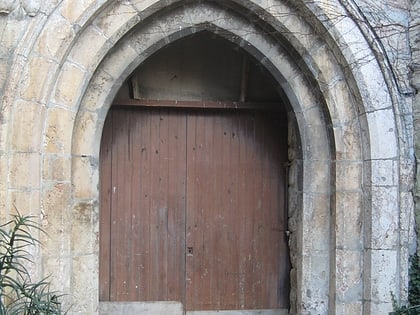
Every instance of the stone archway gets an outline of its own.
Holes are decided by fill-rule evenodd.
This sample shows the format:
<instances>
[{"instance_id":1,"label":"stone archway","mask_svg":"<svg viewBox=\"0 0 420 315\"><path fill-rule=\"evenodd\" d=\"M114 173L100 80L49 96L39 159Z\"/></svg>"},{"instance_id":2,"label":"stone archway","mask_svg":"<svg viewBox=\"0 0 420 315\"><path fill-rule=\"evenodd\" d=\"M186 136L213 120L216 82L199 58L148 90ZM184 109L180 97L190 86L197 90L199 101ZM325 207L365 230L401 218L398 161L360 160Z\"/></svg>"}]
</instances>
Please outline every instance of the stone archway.
<instances>
[{"instance_id":1,"label":"stone archway","mask_svg":"<svg viewBox=\"0 0 420 315\"><path fill-rule=\"evenodd\" d=\"M300 153L293 157L290 185L295 197L290 203L290 224L292 233L293 283L292 299L295 312L300 314L341 312L375 314L386 313L390 308L390 291L398 292L407 286L398 282L407 265L406 255L398 245L405 232L398 232L400 205L398 128L401 122L396 119L394 111L397 104L392 103L392 85L387 84L375 57L359 65L356 60L373 55L369 46L353 21L344 14L342 19L333 24L334 13L316 3L309 7L301 3L243 1L231 0L221 4L211 1L155 1L95 3L79 10L70 11L71 1L63 1L45 23L31 43L34 48L22 54L29 60L21 68L17 67L15 77L11 81L8 97L13 100L14 82L20 82L18 95L22 101L43 104L43 109L39 116L44 124L36 129L43 141L29 156L10 150L11 167L25 173L34 163L40 166L42 177L31 186L40 192L45 211L51 215L45 227L61 242L47 241L42 258L46 269L65 270L61 274L64 291L70 290L75 313L96 313L97 301L98 170L99 146L103 122L112 100L123 82L133 70L153 53L176 39L204 29L218 34L242 47L268 69L276 79L292 109L301 148ZM58 25L62 26L67 37L60 46L48 42L48 36ZM390 277L386 269L372 270L371 265L388 265L395 273ZM18 117L17 108L5 108L4 116ZM53 207L64 203L72 205L59 214ZM25 121L18 121L7 130L12 135ZM11 178L11 188L22 185L19 176ZM60 162L62 172L52 174L49 170ZM346 11L337 1L335 9ZM398 265L404 266L402 274L398 274ZM40 69L36 81L32 75ZM323 23L316 16L324 16ZM71 222L70 226L61 222Z\"/></svg>"}]
</instances>

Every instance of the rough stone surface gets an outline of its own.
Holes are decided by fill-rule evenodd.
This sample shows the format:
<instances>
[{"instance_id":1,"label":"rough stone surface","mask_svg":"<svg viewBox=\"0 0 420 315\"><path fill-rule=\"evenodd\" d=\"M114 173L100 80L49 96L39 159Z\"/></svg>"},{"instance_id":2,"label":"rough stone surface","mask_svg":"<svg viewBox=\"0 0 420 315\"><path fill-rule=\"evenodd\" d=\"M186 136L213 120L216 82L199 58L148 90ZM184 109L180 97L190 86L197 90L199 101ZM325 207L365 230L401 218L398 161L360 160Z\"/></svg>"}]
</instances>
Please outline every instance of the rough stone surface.
<instances>
[{"instance_id":1,"label":"rough stone surface","mask_svg":"<svg viewBox=\"0 0 420 315\"><path fill-rule=\"evenodd\" d=\"M54 287L65 293L65 306L71 306L70 314L129 313L131 305L98 305L98 241L100 237L99 154L103 123L113 99L133 71L150 56L172 42L203 30L214 33L241 47L273 74L289 106L289 144L288 231L291 265L291 314L383 315L392 310L391 291L401 303L407 299L409 256L416 250L415 217L420 223L420 184L414 180L420 176L416 158L420 153L420 1L358 0L305 1L261 0L239 1L134 0L120 1L92 0L0 0L0 221L4 221L16 205L22 213L37 215L48 236L42 236L43 247L35 253L37 264L33 272L35 278L50 274ZM162 303L156 314L182 314L182 303ZM141 305L139 314L151 314L148 303Z\"/></svg>"}]
</instances>

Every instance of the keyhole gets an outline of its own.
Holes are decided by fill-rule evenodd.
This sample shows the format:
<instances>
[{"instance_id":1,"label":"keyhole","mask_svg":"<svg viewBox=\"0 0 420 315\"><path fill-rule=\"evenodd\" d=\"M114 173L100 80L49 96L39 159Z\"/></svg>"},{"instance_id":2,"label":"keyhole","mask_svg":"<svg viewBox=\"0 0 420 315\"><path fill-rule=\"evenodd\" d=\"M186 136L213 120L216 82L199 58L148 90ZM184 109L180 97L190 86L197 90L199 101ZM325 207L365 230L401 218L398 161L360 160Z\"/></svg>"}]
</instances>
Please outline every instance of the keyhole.
<instances>
[{"instance_id":1,"label":"keyhole","mask_svg":"<svg viewBox=\"0 0 420 315\"><path fill-rule=\"evenodd\" d=\"M193 254L193 247L187 247L187 254L188 256L192 256Z\"/></svg>"}]
</instances>

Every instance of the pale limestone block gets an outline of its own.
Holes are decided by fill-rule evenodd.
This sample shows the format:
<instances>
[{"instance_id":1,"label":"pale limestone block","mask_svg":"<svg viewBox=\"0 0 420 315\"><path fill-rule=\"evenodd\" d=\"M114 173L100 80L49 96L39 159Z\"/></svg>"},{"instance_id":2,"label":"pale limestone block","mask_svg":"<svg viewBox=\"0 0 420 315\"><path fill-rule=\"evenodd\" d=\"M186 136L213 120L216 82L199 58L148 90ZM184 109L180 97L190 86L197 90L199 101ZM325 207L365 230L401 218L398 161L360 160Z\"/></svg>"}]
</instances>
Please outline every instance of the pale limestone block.
<instances>
[{"instance_id":1,"label":"pale limestone block","mask_svg":"<svg viewBox=\"0 0 420 315\"><path fill-rule=\"evenodd\" d=\"M40 104L32 102L22 101L15 101L13 108L13 116L12 133L13 141L11 144L14 151L23 152L35 152L40 150L41 141L45 108Z\"/></svg>"},{"instance_id":2,"label":"pale limestone block","mask_svg":"<svg viewBox=\"0 0 420 315\"><path fill-rule=\"evenodd\" d=\"M310 126L305 126L303 131L306 142L302 141L302 150L307 159L311 161L316 160L327 161L331 158L329 148L328 140L326 131L325 126L319 125L308 125ZM309 182L308 185L312 185Z\"/></svg>"},{"instance_id":3,"label":"pale limestone block","mask_svg":"<svg viewBox=\"0 0 420 315\"><path fill-rule=\"evenodd\" d=\"M6 81L10 66L9 67L8 60L6 59L1 57L2 52L0 50L0 86L3 86L5 81ZM3 90L1 88L0 90L3 94ZM2 119L4 119L3 117Z\"/></svg>"},{"instance_id":4,"label":"pale limestone block","mask_svg":"<svg viewBox=\"0 0 420 315\"><path fill-rule=\"evenodd\" d=\"M327 240L329 239L329 232L330 226L329 217L330 213L329 206L329 198L327 194L303 193L303 203L305 207L305 210L302 214L303 225L302 238L303 243L302 246L302 250L304 254L310 254L312 250L322 251L327 250L329 243Z\"/></svg>"},{"instance_id":5,"label":"pale limestone block","mask_svg":"<svg viewBox=\"0 0 420 315\"><path fill-rule=\"evenodd\" d=\"M363 36L361 32L353 19L345 13L337 12L332 14L335 23L329 31L339 43L340 47L348 61L353 68L360 64L367 62L374 58ZM332 8L338 8L343 9L343 6L339 5L340 6L329 6ZM328 6L329 2L324 4Z\"/></svg>"},{"instance_id":6,"label":"pale limestone block","mask_svg":"<svg viewBox=\"0 0 420 315\"><path fill-rule=\"evenodd\" d=\"M70 241L69 237L70 231L71 214L69 209L69 205L71 202L71 184L69 183L52 182L48 187L44 187L42 194L42 200L43 206L42 210L41 223L44 230L48 233L42 240L45 245L44 251L45 255L59 255L60 253L65 255L69 253Z\"/></svg>"},{"instance_id":7,"label":"pale limestone block","mask_svg":"<svg viewBox=\"0 0 420 315\"><path fill-rule=\"evenodd\" d=\"M372 175L371 180L371 184L377 186L394 186L398 184L398 164L396 160L371 160Z\"/></svg>"},{"instance_id":8,"label":"pale limestone block","mask_svg":"<svg viewBox=\"0 0 420 315\"><path fill-rule=\"evenodd\" d=\"M148 24L146 28L139 29L139 31L132 34L128 40L137 53L142 56L143 60L147 58L151 54L148 50L151 46L165 39L166 36L164 32L161 28L160 21L154 20Z\"/></svg>"},{"instance_id":9,"label":"pale limestone block","mask_svg":"<svg viewBox=\"0 0 420 315\"><path fill-rule=\"evenodd\" d=\"M362 189L363 177L363 163L359 161L336 161L336 189L339 191L359 191Z\"/></svg>"},{"instance_id":10,"label":"pale limestone block","mask_svg":"<svg viewBox=\"0 0 420 315\"><path fill-rule=\"evenodd\" d=\"M71 265L72 265L71 280L73 291L71 292L72 306L71 312L75 314L97 314L98 300L99 302L98 291L98 285L99 281L98 274L98 258L97 253L81 256L74 256Z\"/></svg>"},{"instance_id":11,"label":"pale limestone block","mask_svg":"<svg viewBox=\"0 0 420 315\"><path fill-rule=\"evenodd\" d=\"M376 303L372 302L366 302L365 305L365 313L373 315L386 315L393 311L393 309L392 302L380 302Z\"/></svg>"},{"instance_id":12,"label":"pale limestone block","mask_svg":"<svg viewBox=\"0 0 420 315\"><path fill-rule=\"evenodd\" d=\"M115 79L110 75L102 70L98 70L95 74L90 83L89 88L84 95L81 104L82 110L90 111L94 112L109 109L105 106L109 99L109 93L112 89L115 83Z\"/></svg>"},{"instance_id":13,"label":"pale limestone block","mask_svg":"<svg viewBox=\"0 0 420 315\"><path fill-rule=\"evenodd\" d=\"M157 302L100 302L100 307L99 307L101 315L111 315L115 314L124 315L138 314L159 315L181 315L185 314L183 306L181 302L163 301ZM201 311L197 314L193 311L189 311L188 314L190 315L206 315L215 314L212 312L208 313L204 311ZM229 315L229 313L227 314L222 311L217 311L218 315ZM261 312L260 315L272 315ZM241 313L235 312L236 315L241 315ZM282 315L277 313L275 314Z\"/></svg>"},{"instance_id":14,"label":"pale limestone block","mask_svg":"<svg viewBox=\"0 0 420 315\"><path fill-rule=\"evenodd\" d=\"M390 159L398 157L398 149L396 137L396 127L394 124L393 112L392 109L387 109L385 110L378 111L367 113L366 116L369 127L369 135L370 145L371 159L375 160L378 159ZM373 172L376 170L372 170ZM371 175L375 176L374 174Z\"/></svg>"},{"instance_id":15,"label":"pale limestone block","mask_svg":"<svg viewBox=\"0 0 420 315\"><path fill-rule=\"evenodd\" d=\"M285 30L287 39L292 43L296 45L295 48L302 50L298 51L303 55L306 55L306 52L311 52L324 44L319 40L320 38L316 35L311 25L302 17L303 11L299 12L293 9L289 6L286 6L284 2L282 3L278 2L272 6L270 11L274 12L274 17L281 23ZM303 57L306 58L307 56Z\"/></svg>"},{"instance_id":16,"label":"pale limestone block","mask_svg":"<svg viewBox=\"0 0 420 315\"><path fill-rule=\"evenodd\" d=\"M51 74L55 65L51 60L41 57L32 57L28 62L25 67L24 73L22 77L21 86L21 91L20 93L21 97L27 100L31 100L38 101L42 100L45 86L48 86L52 78Z\"/></svg>"},{"instance_id":17,"label":"pale limestone block","mask_svg":"<svg viewBox=\"0 0 420 315\"><path fill-rule=\"evenodd\" d=\"M284 76L287 82L286 84L290 86L289 89L293 90L293 95L287 96L291 97L291 101L296 101L298 105L304 112L306 117L306 112L311 111L315 108L319 108L315 105L319 103L319 100L317 100L313 89L302 75L302 71L296 68L294 69L296 76L288 78L287 76ZM288 66L283 66L281 70L282 70Z\"/></svg>"},{"instance_id":18,"label":"pale limestone block","mask_svg":"<svg viewBox=\"0 0 420 315\"><path fill-rule=\"evenodd\" d=\"M9 171L8 164L8 155L0 153L0 191L3 191L7 189L8 183L7 178L8 180L8 175L7 175ZM1 206L0 209L2 209Z\"/></svg>"},{"instance_id":19,"label":"pale limestone block","mask_svg":"<svg viewBox=\"0 0 420 315\"><path fill-rule=\"evenodd\" d=\"M398 241L399 231L399 214L398 193L398 189L395 187L380 187L374 186L372 189L372 227L371 246L375 249L395 249L399 243Z\"/></svg>"},{"instance_id":20,"label":"pale limestone block","mask_svg":"<svg viewBox=\"0 0 420 315\"><path fill-rule=\"evenodd\" d=\"M85 15L90 7L94 5L95 0L80 0L76 1L63 1L59 9L60 12L63 17L68 20L70 24L76 23Z\"/></svg>"},{"instance_id":21,"label":"pale limestone block","mask_svg":"<svg viewBox=\"0 0 420 315\"><path fill-rule=\"evenodd\" d=\"M67 63L62 66L59 77L58 77L52 100L55 103L67 107L71 108L75 108L77 104L77 101L84 84L85 84L84 79L86 74L85 70L82 69L74 64L70 63Z\"/></svg>"},{"instance_id":22,"label":"pale limestone block","mask_svg":"<svg viewBox=\"0 0 420 315\"><path fill-rule=\"evenodd\" d=\"M301 294L301 303L300 308L308 312L298 314L328 314L329 294L329 253L312 252L310 255L303 255L301 260L302 264L302 281L301 279L302 286L300 294Z\"/></svg>"},{"instance_id":23,"label":"pale limestone block","mask_svg":"<svg viewBox=\"0 0 420 315\"><path fill-rule=\"evenodd\" d=\"M28 28L29 21L26 19L13 19L9 18L9 19L4 20L4 24L0 24L0 29L3 29L5 31L0 32L0 57L7 56L14 51L19 42L24 34L24 30Z\"/></svg>"},{"instance_id":24,"label":"pale limestone block","mask_svg":"<svg viewBox=\"0 0 420 315\"><path fill-rule=\"evenodd\" d=\"M102 57L103 53L110 48L110 44L108 43L106 38L103 34L99 32L97 28L93 26L88 26L84 31L75 45L74 45L69 57L69 59L86 70L93 71L97 66Z\"/></svg>"},{"instance_id":25,"label":"pale limestone block","mask_svg":"<svg viewBox=\"0 0 420 315\"><path fill-rule=\"evenodd\" d=\"M131 67L137 67L137 62L135 62L138 58L138 53L128 42L124 42L119 48L118 51L108 54L101 69L103 71L107 73L111 76L115 78L121 78L125 74L127 75L135 70Z\"/></svg>"},{"instance_id":26,"label":"pale limestone block","mask_svg":"<svg viewBox=\"0 0 420 315\"><path fill-rule=\"evenodd\" d=\"M7 204L6 202L7 198L7 191L5 190L0 189L0 222L8 222L6 221L10 220L10 208Z\"/></svg>"},{"instance_id":27,"label":"pale limestone block","mask_svg":"<svg viewBox=\"0 0 420 315\"><path fill-rule=\"evenodd\" d=\"M11 165L9 177L10 183L10 187L16 188L27 189L40 189L40 153L16 153L10 156Z\"/></svg>"},{"instance_id":28,"label":"pale limestone block","mask_svg":"<svg viewBox=\"0 0 420 315\"><path fill-rule=\"evenodd\" d=\"M102 129L98 129L98 115L94 112L90 112L84 111L79 113L75 126L74 134L73 149L73 154L87 156L94 156L100 150L98 150L102 133Z\"/></svg>"},{"instance_id":29,"label":"pale limestone block","mask_svg":"<svg viewBox=\"0 0 420 315\"><path fill-rule=\"evenodd\" d=\"M368 280L370 280L370 286L366 284L366 288L371 291L365 292L369 295L365 298L375 303L386 303L391 302L391 292L397 293L399 289L397 286L398 268L398 254L396 250L368 250L367 254L371 261L370 264L370 270L365 267L364 273L369 276ZM381 313L372 313L375 314L383 314Z\"/></svg>"},{"instance_id":30,"label":"pale limestone block","mask_svg":"<svg viewBox=\"0 0 420 315\"><path fill-rule=\"evenodd\" d=\"M333 85L340 81L344 80L344 77L338 63L336 62L330 62L336 58L332 55L331 48L324 44L311 49L310 55L304 56L308 59L308 62L315 64L317 72L314 72L314 75L317 79L320 85L322 90L327 90L329 86ZM314 31L310 30L306 30L305 34L310 34Z\"/></svg>"},{"instance_id":31,"label":"pale limestone block","mask_svg":"<svg viewBox=\"0 0 420 315\"><path fill-rule=\"evenodd\" d=\"M413 196L412 192L400 192L400 203L399 201L400 209L399 227L400 229L400 246L407 246L410 250L410 252L414 252L416 245L415 246L416 241L415 224L415 205Z\"/></svg>"},{"instance_id":32,"label":"pale limestone block","mask_svg":"<svg viewBox=\"0 0 420 315\"><path fill-rule=\"evenodd\" d=\"M390 108L392 105L392 101L386 83L378 66L375 59L371 56L372 61L368 62L363 61L359 62L360 66L358 68L360 75L356 78L361 93L365 100L364 110L368 112L386 109Z\"/></svg>"},{"instance_id":33,"label":"pale limestone block","mask_svg":"<svg viewBox=\"0 0 420 315\"><path fill-rule=\"evenodd\" d=\"M308 252L313 251L327 252L330 245L329 239L330 223L330 213L329 209L330 205L330 201L327 195L321 194L306 194L303 196L305 205L309 208L307 212L303 214L303 220L309 224L303 227L303 250Z\"/></svg>"},{"instance_id":34,"label":"pale limestone block","mask_svg":"<svg viewBox=\"0 0 420 315\"><path fill-rule=\"evenodd\" d=\"M363 247L363 201L361 192L336 191L336 246L348 250L361 250Z\"/></svg>"},{"instance_id":35,"label":"pale limestone block","mask_svg":"<svg viewBox=\"0 0 420 315\"><path fill-rule=\"evenodd\" d=\"M42 264L42 268L44 271L44 276L49 276L51 286L51 290L59 292L64 295L60 301L66 301L68 296L65 296L71 292L71 284L70 280L71 268L71 258L67 256L65 252L55 252L56 256L51 256L43 255ZM69 305L65 303L63 306L63 310L69 309Z\"/></svg>"},{"instance_id":36,"label":"pale limestone block","mask_svg":"<svg viewBox=\"0 0 420 315\"><path fill-rule=\"evenodd\" d=\"M363 315L363 304L362 302L358 302L344 303L337 302L336 305L336 310L335 314L338 315Z\"/></svg>"},{"instance_id":37,"label":"pale limestone block","mask_svg":"<svg viewBox=\"0 0 420 315\"><path fill-rule=\"evenodd\" d=\"M47 122L44 140L45 151L48 153L56 153L60 154L65 153L70 153L72 132L75 113L69 110L62 108L50 108L47 112Z\"/></svg>"},{"instance_id":38,"label":"pale limestone block","mask_svg":"<svg viewBox=\"0 0 420 315\"><path fill-rule=\"evenodd\" d=\"M307 128L311 132L321 132L320 137L325 138L321 143L328 145L327 142L326 126L325 125L322 110L323 109L313 104L307 108L302 108L305 122L305 125L301 128ZM308 93L312 94L311 90L306 88L301 87L304 93ZM315 128L320 130L313 129ZM311 135L311 137L313 136L315 135Z\"/></svg>"},{"instance_id":39,"label":"pale limestone block","mask_svg":"<svg viewBox=\"0 0 420 315\"><path fill-rule=\"evenodd\" d=\"M74 196L76 198L87 199L91 199L92 197L97 195L99 179L98 168L98 161L93 160L93 158L89 157L85 157L73 157L73 174Z\"/></svg>"},{"instance_id":40,"label":"pale limestone block","mask_svg":"<svg viewBox=\"0 0 420 315\"><path fill-rule=\"evenodd\" d=\"M308 177L314 179L309 182L305 182L303 188L305 192L310 192L316 194L324 194L329 192L329 186L325 184L329 182L331 162L327 160L315 160L311 161L307 161L304 165L304 170L303 168L304 176L308 176Z\"/></svg>"},{"instance_id":41,"label":"pale limestone block","mask_svg":"<svg viewBox=\"0 0 420 315\"><path fill-rule=\"evenodd\" d=\"M336 159L340 161L349 160L362 160L362 152L360 142L360 137L359 130L357 127L358 122L355 119L354 124L351 123L333 128L333 132L335 143L336 155Z\"/></svg>"},{"instance_id":42,"label":"pale limestone block","mask_svg":"<svg viewBox=\"0 0 420 315\"><path fill-rule=\"evenodd\" d=\"M160 0L132 0L131 2L133 6L134 7L140 12L144 11L154 4L160 2Z\"/></svg>"},{"instance_id":43,"label":"pale limestone block","mask_svg":"<svg viewBox=\"0 0 420 315\"><path fill-rule=\"evenodd\" d=\"M395 296L399 295L399 300L403 302L407 301L408 297L409 280L410 280L409 270L409 266L408 261L409 263L411 254L410 256L409 250L405 247L401 247L400 250L399 256L400 262L400 266L398 270L397 276L399 276L399 291L398 291L393 295Z\"/></svg>"},{"instance_id":44,"label":"pale limestone block","mask_svg":"<svg viewBox=\"0 0 420 315\"><path fill-rule=\"evenodd\" d=\"M217 10L213 5L209 4L205 4L203 5L199 5L191 6L186 9L185 14L183 13L177 18L177 22L181 21L180 20L180 16L186 16L187 19L184 21L188 21L191 25L195 25L206 22L209 22L215 25L222 27L222 29L226 29L223 27L229 25L229 23L225 23L229 20L231 21L230 25L227 30L232 30L237 28L237 23L239 23L239 19L230 19L224 10Z\"/></svg>"},{"instance_id":45,"label":"pale limestone block","mask_svg":"<svg viewBox=\"0 0 420 315\"><path fill-rule=\"evenodd\" d=\"M117 40L133 27L140 19L136 10L131 6L130 2L119 1L115 1L110 5L104 13L100 15L94 20L93 24L96 25L107 38L114 38Z\"/></svg>"},{"instance_id":46,"label":"pale limestone block","mask_svg":"<svg viewBox=\"0 0 420 315\"><path fill-rule=\"evenodd\" d=\"M71 232L71 249L74 254L79 255L83 255L98 251L97 245L98 247L99 234L94 231L92 227L99 225L99 222L97 222L98 215L98 210L92 202L79 201L73 208L72 214L74 224L73 224Z\"/></svg>"},{"instance_id":47,"label":"pale limestone block","mask_svg":"<svg viewBox=\"0 0 420 315\"><path fill-rule=\"evenodd\" d=\"M74 38L75 32L70 22L60 15L54 14L49 18L48 23L43 29L43 30L39 37L34 50L40 55L57 60L60 59L65 52L65 48Z\"/></svg>"},{"instance_id":48,"label":"pale limestone block","mask_svg":"<svg viewBox=\"0 0 420 315\"><path fill-rule=\"evenodd\" d=\"M12 214L17 210L20 214L25 215L29 215L34 216L34 221L38 222L40 217L41 204L39 190L14 190L10 192L11 202L13 206Z\"/></svg>"},{"instance_id":49,"label":"pale limestone block","mask_svg":"<svg viewBox=\"0 0 420 315\"><path fill-rule=\"evenodd\" d=\"M349 303L361 301L363 296L363 286L362 282L363 272L363 251L355 251L336 249L336 297L338 303L343 302Z\"/></svg>"},{"instance_id":50,"label":"pale limestone block","mask_svg":"<svg viewBox=\"0 0 420 315\"><path fill-rule=\"evenodd\" d=\"M361 160L363 152L362 147L362 139L360 129L360 123L358 119L354 119L354 120L348 123L343 125L343 136L341 140L337 139L338 144L342 142L345 149L345 159L350 160Z\"/></svg>"},{"instance_id":51,"label":"pale limestone block","mask_svg":"<svg viewBox=\"0 0 420 315\"><path fill-rule=\"evenodd\" d=\"M357 110L356 105L353 98L346 81L342 80L331 82L327 82L327 86L320 88L325 91L324 96L326 99L327 104L333 125L340 125L350 123L357 119Z\"/></svg>"},{"instance_id":52,"label":"pale limestone block","mask_svg":"<svg viewBox=\"0 0 420 315\"><path fill-rule=\"evenodd\" d=\"M64 181L69 181L71 174L71 159L69 156L52 154L45 154L43 160L43 180Z\"/></svg>"}]
</instances>

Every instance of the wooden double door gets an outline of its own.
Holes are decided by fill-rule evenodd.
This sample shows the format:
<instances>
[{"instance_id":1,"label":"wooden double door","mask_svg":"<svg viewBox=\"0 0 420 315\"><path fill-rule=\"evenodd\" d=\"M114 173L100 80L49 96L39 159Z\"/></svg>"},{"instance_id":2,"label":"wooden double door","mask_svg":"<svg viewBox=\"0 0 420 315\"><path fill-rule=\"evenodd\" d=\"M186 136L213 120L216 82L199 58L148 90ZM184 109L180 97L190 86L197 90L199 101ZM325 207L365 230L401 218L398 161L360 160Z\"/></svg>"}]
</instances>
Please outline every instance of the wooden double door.
<instances>
[{"instance_id":1,"label":"wooden double door","mask_svg":"<svg viewBox=\"0 0 420 315\"><path fill-rule=\"evenodd\" d=\"M288 308L289 301L289 262L286 235L285 180L285 165L287 154L286 120L283 113L252 110L189 110L173 108L142 108L130 109L118 107L111 110L105 123L101 147L100 280L100 301L182 301L185 311L210 310L247 310Z\"/></svg>"}]
</instances>

